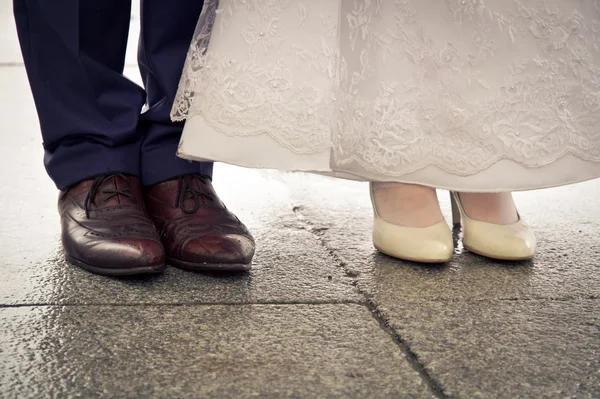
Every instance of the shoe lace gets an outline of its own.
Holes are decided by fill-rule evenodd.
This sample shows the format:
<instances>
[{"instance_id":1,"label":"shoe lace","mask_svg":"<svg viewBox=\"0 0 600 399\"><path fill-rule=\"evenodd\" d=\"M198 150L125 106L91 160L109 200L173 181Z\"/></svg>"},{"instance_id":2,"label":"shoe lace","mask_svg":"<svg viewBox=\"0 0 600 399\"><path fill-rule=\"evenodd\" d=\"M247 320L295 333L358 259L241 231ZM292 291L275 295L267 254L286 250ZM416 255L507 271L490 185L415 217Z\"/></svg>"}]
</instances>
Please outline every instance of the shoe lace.
<instances>
[{"instance_id":1,"label":"shoe lace","mask_svg":"<svg viewBox=\"0 0 600 399\"><path fill-rule=\"evenodd\" d=\"M178 191L176 199L176 206L180 208L185 214L194 214L198 211L205 200L216 201L215 197L211 194L195 189L192 182L195 180L199 182L199 184L205 184L204 180L205 178L199 175L185 175L178 178ZM188 200L193 200L194 204L192 208L186 207L185 202Z\"/></svg>"},{"instance_id":2,"label":"shoe lace","mask_svg":"<svg viewBox=\"0 0 600 399\"><path fill-rule=\"evenodd\" d=\"M89 218L90 208L95 201L95 199L98 193L105 195L104 202L108 201L117 196L121 195L135 200L131 187L130 188L128 178L125 174L117 173L113 173L95 177L84 202L84 208L86 213L86 217ZM101 188L106 181L117 177L121 177L127 186L122 189L106 187Z\"/></svg>"}]
</instances>

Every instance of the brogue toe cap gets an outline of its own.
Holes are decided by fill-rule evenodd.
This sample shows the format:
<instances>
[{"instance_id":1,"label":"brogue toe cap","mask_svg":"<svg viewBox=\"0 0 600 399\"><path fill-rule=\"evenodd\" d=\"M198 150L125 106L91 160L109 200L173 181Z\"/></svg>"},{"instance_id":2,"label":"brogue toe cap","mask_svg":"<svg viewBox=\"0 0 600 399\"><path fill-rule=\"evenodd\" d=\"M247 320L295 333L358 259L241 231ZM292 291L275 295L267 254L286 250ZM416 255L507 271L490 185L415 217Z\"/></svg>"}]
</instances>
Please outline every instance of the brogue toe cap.
<instances>
[{"instance_id":1,"label":"brogue toe cap","mask_svg":"<svg viewBox=\"0 0 600 399\"><path fill-rule=\"evenodd\" d=\"M181 246L180 250L176 257L181 261L192 263L234 264L246 264L250 263L255 251L255 244L252 238L245 235L235 234L228 234L224 235L209 235L198 238L189 239L185 244Z\"/></svg>"}]
</instances>

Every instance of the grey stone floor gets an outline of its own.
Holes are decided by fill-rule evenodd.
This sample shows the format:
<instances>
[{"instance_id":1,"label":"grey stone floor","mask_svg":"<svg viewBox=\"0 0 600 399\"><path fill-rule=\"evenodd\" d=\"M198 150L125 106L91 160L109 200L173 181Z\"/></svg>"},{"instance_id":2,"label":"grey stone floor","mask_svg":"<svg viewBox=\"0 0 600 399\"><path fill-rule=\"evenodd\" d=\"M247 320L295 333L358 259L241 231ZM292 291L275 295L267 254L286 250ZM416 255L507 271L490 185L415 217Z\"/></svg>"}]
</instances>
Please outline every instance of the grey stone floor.
<instances>
[{"instance_id":1,"label":"grey stone floor","mask_svg":"<svg viewBox=\"0 0 600 399\"><path fill-rule=\"evenodd\" d=\"M533 261L524 263L494 263L463 251L459 243L453 262L440 268L399 262L375 253L370 242L371 214L366 185L305 175L255 171L217 165L216 186L226 203L245 221L257 239L258 251L253 272L244 276L221 277L189 273L172 268L160 277L119 280L91 275L65 264L60 248L55 188L44 173L39 127L14 31L10 0L0 0L0 114L3 126L0 138L0 245L0 398L193 398L198 397L487 398L600 398L600 181L516 195L522 213L538 232L539 253ZM129 54L127 74L136 79L135 59ZM443 196L443 208L448 215L448 200Z\"/></svg>"}]
</instances>

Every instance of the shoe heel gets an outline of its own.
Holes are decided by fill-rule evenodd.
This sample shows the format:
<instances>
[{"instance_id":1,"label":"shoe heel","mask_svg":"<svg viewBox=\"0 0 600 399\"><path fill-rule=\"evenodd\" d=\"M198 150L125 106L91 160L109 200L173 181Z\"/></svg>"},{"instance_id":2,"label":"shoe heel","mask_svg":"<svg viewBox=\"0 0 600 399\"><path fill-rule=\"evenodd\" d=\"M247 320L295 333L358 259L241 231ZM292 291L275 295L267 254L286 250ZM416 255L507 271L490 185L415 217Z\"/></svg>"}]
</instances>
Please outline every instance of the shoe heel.
<instances>
[{"instance_id":1,"label":"shoe heel","mask_svg":"<svg viewBox=\"0 0 600 399\"><path fill-rule=\"evenodd\" d=\"M461 216L460 209L459 209L455 195L459 195L452 192L450 192L450 196L452 212L452 221L454 226L460 226L461 224Z\"/></svg>"}]
</instances>

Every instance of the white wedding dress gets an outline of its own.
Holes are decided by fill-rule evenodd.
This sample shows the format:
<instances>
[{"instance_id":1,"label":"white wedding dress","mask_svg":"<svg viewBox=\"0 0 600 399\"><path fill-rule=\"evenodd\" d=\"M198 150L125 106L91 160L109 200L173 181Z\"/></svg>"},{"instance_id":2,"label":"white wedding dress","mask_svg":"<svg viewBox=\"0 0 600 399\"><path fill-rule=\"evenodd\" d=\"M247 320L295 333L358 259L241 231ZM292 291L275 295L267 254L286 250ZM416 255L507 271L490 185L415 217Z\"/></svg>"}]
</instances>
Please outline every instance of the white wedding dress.
<instances>
[{"instance_id":1,"label":"white wedding dress","mask_svg":"<svg viewBox=\"0 0 600 399\"><path fill-rule=\"evenodd\" d=\"M178 155L186 159L219 161L248 167L313 172L358 180L407 182L460 191L508 191L550 187L600 177L600 0L207 0L187 59L171 119L186 121Z\"/></svg>"}]
</instances>

